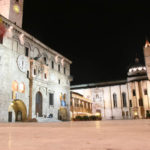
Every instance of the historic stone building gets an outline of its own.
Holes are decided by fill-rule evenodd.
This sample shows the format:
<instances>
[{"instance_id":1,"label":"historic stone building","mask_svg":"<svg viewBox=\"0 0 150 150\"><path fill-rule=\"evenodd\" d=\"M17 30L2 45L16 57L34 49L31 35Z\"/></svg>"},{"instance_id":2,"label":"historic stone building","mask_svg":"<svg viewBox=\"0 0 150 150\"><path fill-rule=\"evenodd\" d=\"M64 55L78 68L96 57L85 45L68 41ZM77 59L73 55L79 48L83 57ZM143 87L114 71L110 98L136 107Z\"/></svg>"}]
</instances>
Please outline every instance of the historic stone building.
<instances>
[{"instance_id":1,"label":"historic stone building","mask_svg":"<svg viewBox=\"0 0 150 150\"><path fill-rule=\"evenodd\" d=\"M87 116L92 115L92 100L86 98L82 95L78 93L72 92L71 93L70 98L71 96L70 105L70 110L71 114L70 115L71 119L75 118L77 116Z\"/></svg>"},{"instance_id":2,"label":"historic stone building","mask_svg":"<svg viewBox=\"0 0 150 150\"><path fill-rule=\"evenodd\" d=\"M95 83L91 84L75 85L71 87L72 91L81 94L86 98L91 99L93 104L92 107L92 113L95 114L98 112L100 112L103 119L119 119L140 118L146 118L149 113L150 115L150 81L148 80L147 73L149 77L150 75L150 44L146 42L146 44L144 48L146 67L140 64L138 58L135 59L135 64L131 65L129 69L127 75L127 79L125 80L107 82ZM148 73L146 70L147 67Z\"/></svg>"},{"instance_id":3,"label":"historic stone building","mask_svg":"<svg viewBox=\"0 0 150 150\"><path fill-rule=\"evenodd\" d=\"M0 120L5 122L10 121L19 121L34 118L46 118L48 117L56 119L67 120L71 117L69 116L70 104L70 67L71 61L66 58L52 49L48 47L38 40L24 31L21 27L22 27L23 6L23 0L1 0L0 3L1 8L0 11L0 66L0 85L1 83L0 92Z\"/></svg>"}]
</instances>

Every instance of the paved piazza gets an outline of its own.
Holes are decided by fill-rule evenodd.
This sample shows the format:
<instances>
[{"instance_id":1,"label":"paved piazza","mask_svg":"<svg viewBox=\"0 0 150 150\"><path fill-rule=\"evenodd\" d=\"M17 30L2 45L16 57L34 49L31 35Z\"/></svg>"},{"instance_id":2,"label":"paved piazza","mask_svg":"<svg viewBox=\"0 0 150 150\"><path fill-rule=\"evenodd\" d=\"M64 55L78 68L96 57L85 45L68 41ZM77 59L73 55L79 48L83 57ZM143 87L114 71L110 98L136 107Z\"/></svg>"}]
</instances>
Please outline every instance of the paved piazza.
<instances>
[{"instance_id":1,"label":"paved piazza","mask_svg":"<svg viewBox=\"0 0 150 150\"><path fill-rule=\"evenodd\" d=\"M83 122L66 122L44 123L0 123L0 150L150 150L150 120L115 120L113 121L105 121Z\"/></svg>"}]
</instances>

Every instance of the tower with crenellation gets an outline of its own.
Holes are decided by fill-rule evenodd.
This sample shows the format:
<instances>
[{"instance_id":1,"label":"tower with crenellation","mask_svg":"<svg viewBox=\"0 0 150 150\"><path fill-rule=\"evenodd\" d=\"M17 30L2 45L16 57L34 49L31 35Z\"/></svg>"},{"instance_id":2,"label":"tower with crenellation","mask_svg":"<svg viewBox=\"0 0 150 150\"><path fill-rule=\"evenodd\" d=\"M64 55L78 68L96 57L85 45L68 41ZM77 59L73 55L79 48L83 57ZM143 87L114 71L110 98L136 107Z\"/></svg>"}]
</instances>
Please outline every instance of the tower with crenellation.
<instances>
[{"instance_id":1,"label":"tower with crenellation","mask_svg":"<svg viewBox=\"0 0 150 150\"><path fill-rule=\"evenodd\" d=\"M1 6L0 10L0 14L11 21L17 25L17 26L22 27L23 13L23 6L24 0L0 0L0 8Z\"/></svg>"}]
</instances>

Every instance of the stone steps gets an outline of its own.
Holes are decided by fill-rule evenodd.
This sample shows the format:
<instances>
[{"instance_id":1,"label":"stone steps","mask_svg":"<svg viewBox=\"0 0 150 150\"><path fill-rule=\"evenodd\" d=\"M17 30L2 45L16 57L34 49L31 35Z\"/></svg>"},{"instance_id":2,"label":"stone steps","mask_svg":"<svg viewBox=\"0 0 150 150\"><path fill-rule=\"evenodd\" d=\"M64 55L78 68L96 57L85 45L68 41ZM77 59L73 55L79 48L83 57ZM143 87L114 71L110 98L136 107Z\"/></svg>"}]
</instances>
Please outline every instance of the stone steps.
<instances>
[{"instance_id":1,"label":"stone steps","mask_svg":"<svg viewBox=\"0 0 150 150\"><path fill-rule=\"evenodd\" d=\"M37 118L36 118L38 122L61 122L61 121L54 118L49 118L39 117Z\"/></svg>"}]
</instances>

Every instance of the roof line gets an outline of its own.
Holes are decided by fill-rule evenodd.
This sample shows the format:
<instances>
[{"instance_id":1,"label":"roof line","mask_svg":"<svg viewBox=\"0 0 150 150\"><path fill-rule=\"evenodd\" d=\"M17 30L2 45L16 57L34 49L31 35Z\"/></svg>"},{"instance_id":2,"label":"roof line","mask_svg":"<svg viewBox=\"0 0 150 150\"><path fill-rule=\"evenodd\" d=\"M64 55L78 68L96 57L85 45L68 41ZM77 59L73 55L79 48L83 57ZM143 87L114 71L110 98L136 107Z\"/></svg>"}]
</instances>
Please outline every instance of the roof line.
<instances>
[{"instance_id":1,"label":"roof line","mask_svg":"<svg viewBox=\"0 0 150 150\"><path fill-rule=\"evenodd\" d=\"M72 84L71 89L86 88L91 87L99 87L113 85L119 84L123 84L127 82L127 80L119 80L115 81L111 81L105 82L93 83L85 84L73 85Z\"/></svg>"},{"instance_id":2,"label":"roof line","mask_svg":"<svg viewBox=\"0 0 150 150\"><path fill-rule=\"evenodd\" d=\"M59 56L64 58L65 60L71 64L72 64L72 61L62 55L54 50L43 43L37 39L33 36L28 33L18 26L14 24L15 23L11 21L0 14L0 16L4 22L5 21L7 24L11 25L20 32L22 33L28 38L34 41L34 42L38 42L39 45L47 50L52 53L56 55L60 55Z\"/></svg>"}]
</instances>

